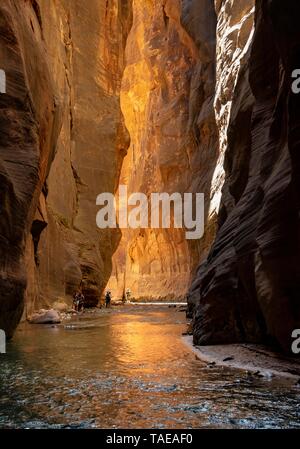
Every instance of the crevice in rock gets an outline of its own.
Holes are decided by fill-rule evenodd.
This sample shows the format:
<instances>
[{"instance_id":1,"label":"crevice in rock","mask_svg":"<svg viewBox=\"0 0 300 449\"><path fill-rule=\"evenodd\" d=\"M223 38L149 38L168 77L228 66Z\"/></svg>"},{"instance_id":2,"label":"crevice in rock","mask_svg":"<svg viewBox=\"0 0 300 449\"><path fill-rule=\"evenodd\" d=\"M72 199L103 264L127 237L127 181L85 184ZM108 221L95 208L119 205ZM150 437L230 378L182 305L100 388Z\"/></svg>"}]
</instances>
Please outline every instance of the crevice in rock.
<instances>
[{"instance_id":1,"label":"crevice in rock","mask_svg":"<svg viewBox=\"0 0 300 449\"><path fill-rule=\"evenodd\" d=\"M168 28L169 24L169 22L170 18L168 16L166 12L165 5L162 5L163 17L164 23L166 28Z\"/></svg>"},{"instance_id":2,"label":"crevice in rock","mask_svg":"<svg viewBox=\"0 0 300 449\"><path fill-rule=\"evenodd\" d=\"M43 27L41 14L39 5L37 1L35 0L31 0L32 7L34 11L36 16L41 30L42 36L43 38Z\"/></svg>"}]
</instances>

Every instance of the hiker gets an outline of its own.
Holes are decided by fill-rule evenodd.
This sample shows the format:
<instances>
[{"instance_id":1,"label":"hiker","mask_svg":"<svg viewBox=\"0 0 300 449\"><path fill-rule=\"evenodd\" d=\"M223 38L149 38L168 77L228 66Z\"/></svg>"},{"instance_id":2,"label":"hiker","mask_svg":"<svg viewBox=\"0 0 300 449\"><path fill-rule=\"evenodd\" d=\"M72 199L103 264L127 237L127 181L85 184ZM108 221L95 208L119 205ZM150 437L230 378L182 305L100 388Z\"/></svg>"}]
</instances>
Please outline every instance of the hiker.
<instances>
[{"instance_id":1,"label":"hiker","mask_svg":"<svg viewBox=\"0 0 300 449\"><path fill-rule=\"evenodd\" d=\"M78 310L79 312L83 312L84 310L84 306L85 298L82 292L80 292L79 297L79 303Z\"/></svg>"},{"instance_id":2,"label":"hiker","mask_svg":"<svg viewBox=\"0 0 300 449\"><path fill-rule=\"evenodd\" d=\"M126 301L129 302L131 297L131 290L128 288L126 291Z\"/></svg>"},{"instance_id":3,"label":"hiker","mask_svg":"<svg viewBox=\"0 0 300 449\"><path fill-rule=\"evenodd\" d=\"M76 312L79 312L84 310L84 301L85 299L83 294L81 290L79 290L74 294L73 299L73 305Z\"/></svg>"},{"instance_id":4,"label":"hiker","mask_svg":"<svg viewBox=\"0 0 300 449\"><path fill-rule=\"evenodd\" d=\"M106 308L110 307L111 301L111 292L108 290L105 295L105 300Z\"/></svg>"},{"instance_id":5,"label":"hiker","mask_svg":"<svg viewBox=\"0 0 300 449\"><path fill-rule=\"evenodd\" d=\"M78 312L79 308L79 304L80 300L79 298L80 292L78 291L76 291L73 296L73 306L75 311Z\"/></svg>"}]
</instances>

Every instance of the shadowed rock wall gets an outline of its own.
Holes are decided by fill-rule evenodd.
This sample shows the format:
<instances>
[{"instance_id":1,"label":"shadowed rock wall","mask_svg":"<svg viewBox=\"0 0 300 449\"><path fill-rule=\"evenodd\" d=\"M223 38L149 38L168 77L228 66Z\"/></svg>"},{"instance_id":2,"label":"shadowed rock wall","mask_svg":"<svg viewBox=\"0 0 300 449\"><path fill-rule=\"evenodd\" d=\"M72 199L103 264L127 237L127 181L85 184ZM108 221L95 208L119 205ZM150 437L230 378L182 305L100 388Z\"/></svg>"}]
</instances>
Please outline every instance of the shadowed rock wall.
<instances>
[{"instance_id":1,"label":"shadowed rock wall","mask_svg":"<svg viewBox=\"0 0 300 449\"><path fill-rule=\"evenodd\" d=\"M299 290L300 286L299 241L299 128L300 97L291 92L292 71L300 66L300 34L298 24L300 9L298 2L292 1L288 2L256 0L254 16L249 11L252 5L243 6L243 2L217 2L219 37L217 43L219 58L230 60L242 51L243 55L235 85L232 81L232 70L228 78L220 72L219 83L223 83L221 95L216 96L216 112L230 110L225 126L221 126L221 143L226 142L224 160L225 179L219 216L219 228L216 239L206 261L200 267L190 293L197 300L194 319L194 341L198 344L230 343L243 341L254 342L266 341L278 343L286 350L290 350L292 330L300 326ZM235 25L232 34L228 34L228 22ZM251 30L254 17L254 34ZM249 23L245 22L247 10ZM245 28L240 26L244 20Z\"/></svg>"}]
</instances>

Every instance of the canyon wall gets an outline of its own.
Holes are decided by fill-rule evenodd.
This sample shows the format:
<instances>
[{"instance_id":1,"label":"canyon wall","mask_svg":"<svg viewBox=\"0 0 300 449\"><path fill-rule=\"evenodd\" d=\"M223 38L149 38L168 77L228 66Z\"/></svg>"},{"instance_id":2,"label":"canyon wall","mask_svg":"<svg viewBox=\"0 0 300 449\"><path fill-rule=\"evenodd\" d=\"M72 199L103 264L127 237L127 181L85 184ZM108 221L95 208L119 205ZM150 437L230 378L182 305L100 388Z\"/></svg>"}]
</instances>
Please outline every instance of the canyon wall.
<instances>
[{"instance_id":1,"label":"canyon wall","mask_svg":"<svg viewBox=\"0 0 300 449\"><path fill-rule=\"evenodd\" d=\"M21 14L15 1L8 1L0 3L0 44L1 68L6 74L6 93L1 94L0 101L1 154L0 158L1 196L1 208L0 225L1 229L0 260L0 326L10 337L22 314L24 295L26 284L26 271L24 263L25 245L26 239L29 235L40 193L49 170L49 162L54 155L55 145L59 131L59 122L60 110L55 101L50 68L44 54L39 19L31 4L24 2ZM36 35L32 30L36 26Z\"/></svg>"},{"instance_id":2,"label":"canyon wall","mask_svg":"<svg viewBox=\"0 0 300 449\"><path fill-rule=\"evenodd\" d=\"M97 230L95 219L97 210L95 200L98 193L115 191L122 161L129 144L129 137L125 128L119 100L120 83L124 66L124 51L127 36L131 26L131 1L117 0L83 2L78 0L8 0L0 3L0 53L1 69L6 71L7 92L0 95L1 154L0 159L1 194L0 236L0 326L10 338L23 313L25 299L27 317L36 308L49 306L59 299L68 300L81 283L87 300L91 304L97 304L111 271L111 258L120 237L117 231Z\"/></svg>"},{"instance_id":3,"label":"canyon wall","mask_svg":"<svg viewBox=\"0 0 300 449\"><path fill-rule=\"evenodd\" d=\"M215 49L216 17L212 0L191 1L171 0L157 0L153 1L133 0L133 23L126 47L126 65L121 90L121 105L131 142L121 173L120 184L128 186L128 195L134 192L143 192L149 199L152 192L178 193L189 192L203 192L208 206L210 195L217 198L219 186L216 179L212 185L217 157L217 132L213 107L215 79ZM150 229L122 230L122 240L113 260L114 269L109 285L115 298L120 298L128 287L136 300L184 300L197 262L206 255L214 235L216 206L205 209L206 231L203 240L186 240L184 229Z\"/></svg>"},{"instance_id":4,"label":"canyon wall","mask_svg":"<svg viewBox=\"0 0 300 449\"><path fill-rule=\"evenodd\" d=\"M102 1L97 0L86 2L74 0L60 3L41 2L41 16L44 21L44 34L49 54L49 63L57 68L56 95L64 105L61 130L56 148L56 154L47 181L46 216L47 225L41 235L37 250L37 263L29 270L32 289L28 288L28 293L31 297L27 304L36 309L43 305L50 306L53 302L70 298L81 283L87 305L97 305L111 272L111 257L117 246L119 239L119 231L112 229L97 229L95 220L97 209L95 202L98 193L115 191L123 158L127 151L129 140L120 108L120 85L125 63L124 55L126 39L131 26L131 1L118 0ZM30 243L30 260L34 251L34 241ZM33 310L26 310L29 315Z\"/></svg>"},{"instance_id":5,"label":"canyon wall","mask_svg":"<svg viewBox=\"0 0 300 449\"><path fill-rule=\"evenodd\" d=\"M0 2L0 69L6 72L6 93L0 94L0 326L10 338L22 315L26 318L36 309L64 301L70 304L73 292L81 285L88 305L96 305L108 281L115 297L120 298L128 287L137 300L183 300L189 288L189 313L193 318L195 344L274 341L287 351L290 347L292 330L300 327L299 205L298 104L300 97L291 92L292 73L300 60L299 7L296 0L287 3L277 0L93 0L7 0ZM183 229L99 230L96 226L96 196L103 192L116 192L119 184L126 185L129 193L142 192L149 198L152 192L203 192L205 196L205 235L198 241L186 240Z\"/></svg>"},{"instance_id":6,"label":"canyon wall","mask_svg":"<svg viewBox=\"0 0 300 449\"><path fill-rule=\"evenodd\" d=\"M291 92L292 70L299 68L300 58L299 4L295 1L286 2L258 0L253 2L227 0L215 2L218 19L217 34L217 80L215 107L220 136L220 153L224 152L224 184L219 215L219 225L216 239L206 260L199 268L190 292L194 315L194 343L199 344L210 344L240 342L271 342L280 345L285 351L290 351L292 330L300 327L299 291L300 287L299 236L299 128L300 97Z\"/></svg>"}]
</instances>

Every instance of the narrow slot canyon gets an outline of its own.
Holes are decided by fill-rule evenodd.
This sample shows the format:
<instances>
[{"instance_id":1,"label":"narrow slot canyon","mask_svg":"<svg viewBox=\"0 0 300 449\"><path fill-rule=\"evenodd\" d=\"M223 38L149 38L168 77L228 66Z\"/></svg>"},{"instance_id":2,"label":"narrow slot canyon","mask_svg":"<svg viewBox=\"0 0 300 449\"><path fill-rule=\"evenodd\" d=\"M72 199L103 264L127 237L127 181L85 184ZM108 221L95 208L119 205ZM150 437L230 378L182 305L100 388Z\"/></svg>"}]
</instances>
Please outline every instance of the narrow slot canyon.
<instances>
[{"instance_id":1,"label":"narrow slot canyon","mask_svg":"<svg viewBox=\"0 0 300 449\"><path fill-rule=\"evenodd\" d=\"M300 330L300 214L299 155L300 95L295 94L296 72L300 67L300 7L296 1L261 0L0 0L0 328L5 338L5 354L0 354L0 428L299 428ZM119 199L125 187L128 198L137 194L146 201L148 214L155 193L187 199L203 194L204 202L201 218L204 227L201 238L188 238L188 224L177 225L176 202L170 205L170 226L161 226L163 219L159 210L157 227L147 214L147 226L121 226L120 217L127 204L115 201L116 224L99 227L100 197ZM188 209L184 203L179 210L180 221Z\"/></svg>"}]
</instances>

